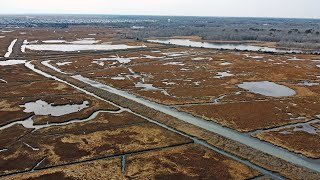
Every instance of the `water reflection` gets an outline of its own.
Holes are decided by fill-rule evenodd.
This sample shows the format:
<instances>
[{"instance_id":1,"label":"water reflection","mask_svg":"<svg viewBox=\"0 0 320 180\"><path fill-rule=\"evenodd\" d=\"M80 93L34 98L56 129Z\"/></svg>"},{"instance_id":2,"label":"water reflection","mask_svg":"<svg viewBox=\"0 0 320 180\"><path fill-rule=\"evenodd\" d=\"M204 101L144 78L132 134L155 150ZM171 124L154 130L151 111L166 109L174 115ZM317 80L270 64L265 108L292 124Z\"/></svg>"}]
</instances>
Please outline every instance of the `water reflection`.
<instances>
[{"instance_id":1,"label":"water reflection","mask_svg":"<svg viewBox=\"0 0 320 180\"><path fill-rule=\"evenodd\" d=\"M221 49L234 50L234 49L239 50L246 51L244 50L252 51L271 52L290 53L303 53L303 51L299 50L290 50L273 48L260 46L251 45L245 44L219 43L203 42L199 42L193 41L189 39L158 39L154 40L148 40L148 42L160 43L165 44L169 44L185 46L198 47L208 48L217 49ZM320 51L313 51L316 52L320 52Z\"/></svg>"}]
</instances>

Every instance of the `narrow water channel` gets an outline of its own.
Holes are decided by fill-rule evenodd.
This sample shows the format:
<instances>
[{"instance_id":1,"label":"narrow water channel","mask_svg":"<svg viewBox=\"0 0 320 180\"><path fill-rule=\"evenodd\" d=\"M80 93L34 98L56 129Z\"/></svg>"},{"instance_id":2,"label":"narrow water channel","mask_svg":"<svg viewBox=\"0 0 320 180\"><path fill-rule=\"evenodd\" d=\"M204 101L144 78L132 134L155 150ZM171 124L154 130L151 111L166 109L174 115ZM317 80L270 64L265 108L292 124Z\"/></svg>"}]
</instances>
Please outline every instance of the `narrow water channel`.
<instances>
[{"instance_id":1,"label":"narrow water channel","mask_svg":"<svg viewBox=\"0 0 320 180\"><path fill-rule=\"evenodd\" d=\"M7 52L4 56L6 58L10 57L11 53L13 52L13 48L18 39L14 39L9 46Z\"/></svg>"}]
</instances>

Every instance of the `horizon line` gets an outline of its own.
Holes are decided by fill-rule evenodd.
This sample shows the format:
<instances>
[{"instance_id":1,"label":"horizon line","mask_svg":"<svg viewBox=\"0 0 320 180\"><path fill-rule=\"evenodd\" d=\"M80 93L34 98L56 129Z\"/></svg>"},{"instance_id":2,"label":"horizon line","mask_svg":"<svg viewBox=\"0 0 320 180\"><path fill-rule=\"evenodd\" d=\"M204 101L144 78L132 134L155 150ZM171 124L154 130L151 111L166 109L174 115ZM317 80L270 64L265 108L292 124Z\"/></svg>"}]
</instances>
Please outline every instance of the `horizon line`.
<instances>
[{"instance_id":1,"label":"horizon line","mask_svg":"<svg viewBox=\"0 0 320 180\"><path fill-rule=\"evenodd\" d=\"M259 16L217 16L211 15L213 16L207 15L191 15L193 16L187 15L158 15L144 14L146 15L140 14L114 14L94 13L4 13L0 13L0 16L21 16L32 15L36 16L41 15L84 15L91 16L95 15L106 16L146 16L165 17L202 17L221 18L254 18L273 19L303 19L316 20L320 20L320 18L306 17L285 17Z\"/></svg>"}]
</instances>

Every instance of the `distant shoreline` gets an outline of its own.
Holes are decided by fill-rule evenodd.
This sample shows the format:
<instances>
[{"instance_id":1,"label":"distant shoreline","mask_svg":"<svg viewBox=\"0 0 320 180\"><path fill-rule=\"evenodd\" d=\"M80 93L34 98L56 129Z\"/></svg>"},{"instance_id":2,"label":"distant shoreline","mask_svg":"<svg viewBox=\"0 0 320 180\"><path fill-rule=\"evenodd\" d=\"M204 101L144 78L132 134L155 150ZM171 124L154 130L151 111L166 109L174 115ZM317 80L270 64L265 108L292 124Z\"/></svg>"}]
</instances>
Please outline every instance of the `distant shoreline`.
<instances>
[{"instance_id":1,"label":"distant shoreline","mask_svg":"<svg viewBox=\"0 0 320 180\"><path fill-rule=\"evenodd\" d=\"M233 19L231 18L246 19L282 19L301 20L320 20L320 18L314 18L308 17L310 18L290 17L268 17L260 16L262 17L247 16L249 17L243 16L193 16L173 15L141 15L121 14L76 14L52 13L15 13L9 14L3 13L5 14L0 13L0 17L3 16L44 16L42 15L49 16L115 16L120 17L120 16L124 17L128 16L135 17L179 17L186 17L205 18L228 18Z\"/></svg>"}]
</instances>

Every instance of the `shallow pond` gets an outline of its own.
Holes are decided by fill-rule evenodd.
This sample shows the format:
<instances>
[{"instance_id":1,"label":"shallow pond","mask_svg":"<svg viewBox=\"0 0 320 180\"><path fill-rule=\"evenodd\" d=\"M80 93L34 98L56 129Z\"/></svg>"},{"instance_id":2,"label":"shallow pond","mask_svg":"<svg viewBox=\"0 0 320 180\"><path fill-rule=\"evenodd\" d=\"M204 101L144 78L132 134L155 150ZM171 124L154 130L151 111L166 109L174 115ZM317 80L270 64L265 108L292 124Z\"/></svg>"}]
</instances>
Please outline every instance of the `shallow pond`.
<instances>
[{"instance_id":1,"label":"shallow pond","mask_svg":"<svg viewBox=\"0 0 320 180\"><path fill-rule=\"evenodd\" d=\"M220 79L221 78L234 76L234 74L232 74L229 72L218 72L216 77L215 75L214 78L216 78Z\"/></svg>"},{"instance_id":2,"label":"shallow pond","mask_svg":"<svg viewBox=\"0 0 320 180\"><path fill-rule=\"evenodd\" d=\"M25 108L24 112L28 113L32 113L32 112L36 115L45 115L56 116L61 116L69 114L80 111L88 107L89 103L88 101L84 101L83 103L78 105L79 104L70 105L70 104L59 106L54 105L52 104L48 104L47 102L40 100L35 101L37 102L30 102L20 106Z\"/></svg>"},{"instance_id":3,"label":"shallow pond","mask_svg":"<svg viewBox=\"0 0 320 180\"><path fill-rule=\"evenodd\" d=\"M84 45L82 44L36 44L32 45L26 45L26 49L41 51L56 51L65 52L80 51L99 50L103 51L116 50L125 49L140 48L147 47L145 46L131 46L123 44L116 45L92 44Z\"/></svg>"},{"instance_id":4,"label":"shallow pond","mask_svg":"<svg viewBox=\"0 0 320 180\"><path fill-rule=\"evenodd\" d=\"M249 91L254 93L263 95L267 96L276 97L283 97L292 96L296 94L297 93L293 90L285 86L277 84L272 82L266 81L262 81L260 82L245 82L241 84L238 84L239 87L243 89L249 90Z\"/></svg>"},{"instance_id":5,"label":"shallow pond","mask_svg":"<svg viewBox=\"0 0 320 180\"><path fill-rule=\"evenodd\" d=\"M160 90L152 85L154 84L147 84L140 82L139 82L135 84L135 87L140 88L144 88L146 90Z\"/></svg>"},{"instance_id":6,"label":"shallow pond","mask_svg":"<svg viewBox=\"0 0 320 180\"><path fill-rule=\"evenodd\" d=\"M45 40L41 42L45 43L64 43L67 41L63 40Z\"/></svg>"},{"instance_id":7,"label":"shallow pond","mask_svg":"<svg viewBox=\"0 0 320 180\"><path fill-rule=\"evenodd\" d=\"M122 64L127 64L131 62L131 61L139 58L135 57L132 57L126 58L117 56L115 57L106 58L94 59L96 61L117 61Z\"/></svg>"},{"instance_id":8,"label":"shallow pond","mask_svg":"<svg viewBox=\"0 0 320 180\"><path fill-rule=\"evenodd\" d=\"M148 42L158 43L167 44L179 45L184 46L199 47L217 49L224 49L233 50L235 49L245 51L243 50L254 51L271 52L290 53L294 52L297 53L301 53L304 51L298 50L289 50L273 48L261 46L250 45L246 44L226 43L219 43L203 42L199 42L193 41L189 39L157 39L155 40L148 40ZM320 51L316 51L316 52L320 52Z\"/></svg>"}]
</instances>

